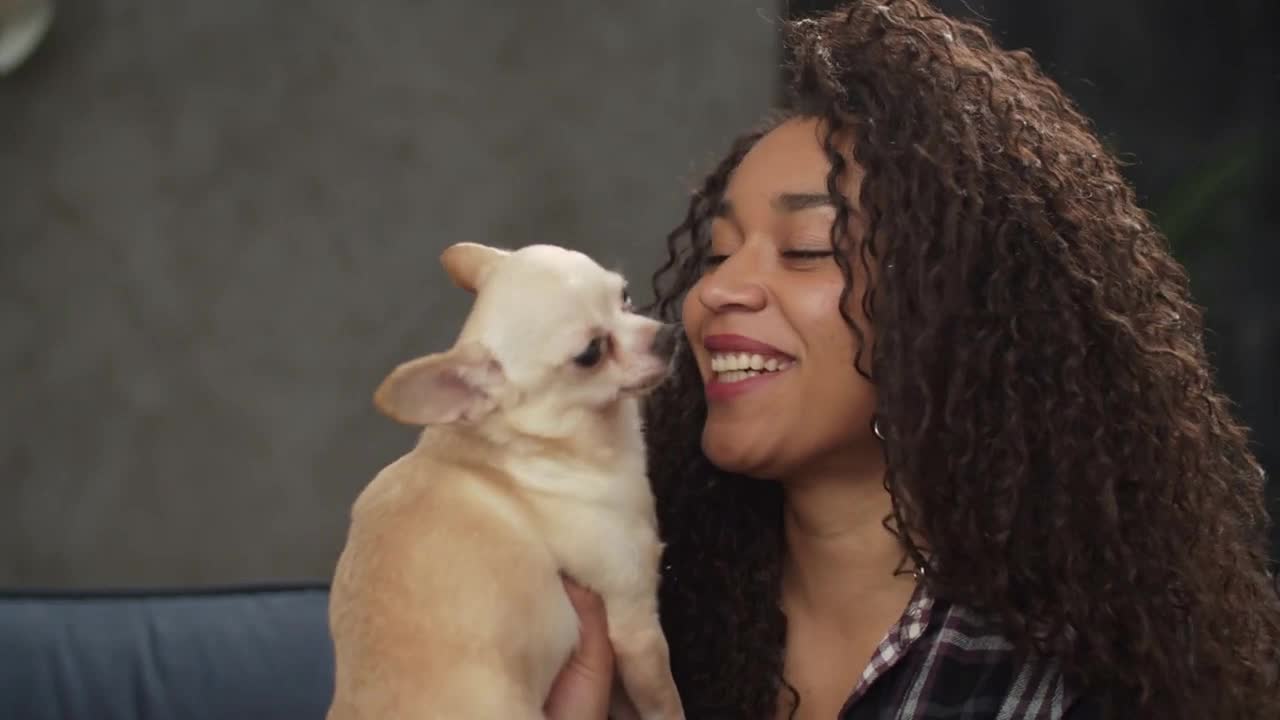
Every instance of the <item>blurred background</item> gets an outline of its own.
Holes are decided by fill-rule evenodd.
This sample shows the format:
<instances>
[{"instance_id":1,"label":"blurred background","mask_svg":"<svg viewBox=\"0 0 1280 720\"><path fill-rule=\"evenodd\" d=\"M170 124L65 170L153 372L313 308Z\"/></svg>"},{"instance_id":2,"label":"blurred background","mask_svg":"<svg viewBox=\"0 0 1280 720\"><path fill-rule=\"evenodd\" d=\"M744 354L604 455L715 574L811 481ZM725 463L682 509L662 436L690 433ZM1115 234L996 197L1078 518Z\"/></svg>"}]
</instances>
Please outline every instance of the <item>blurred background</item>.
<instances>
[{"instance_id":1,"label":"blurred background","mask_svg":"<svg viewBox=\"0 0 1280 720\"><path fill-rule=\"evenodd\" d=\"M396 362L449 345L469 300L444 279L436 258L446 244L466 240L515 245L544 240L583 249L642 284L661 257L661 237L680 219L688 189L737 133L754 124L779 96L777 17L810 13L833 3L748 0L656 0L634 3L505 0L266 3L243 0L63 0L52 16L39 15L40 0L0 0L0 467L0 586L182 585L328 577L344 536L350 503L376 470L412 444L414 433L373 412L370 392ZM1280 248L1275 197L1280 156L1280 61L1272 44L1279 23L1272 0L972 0L939 3L953 15L984 18L1006 46L1029 48L1093 119L1190 272L1197 300L1206 307L1215 366L1271 475L1280 470ZM24 63L5 51L38 39Z\"/></svg>"}]
</instances>

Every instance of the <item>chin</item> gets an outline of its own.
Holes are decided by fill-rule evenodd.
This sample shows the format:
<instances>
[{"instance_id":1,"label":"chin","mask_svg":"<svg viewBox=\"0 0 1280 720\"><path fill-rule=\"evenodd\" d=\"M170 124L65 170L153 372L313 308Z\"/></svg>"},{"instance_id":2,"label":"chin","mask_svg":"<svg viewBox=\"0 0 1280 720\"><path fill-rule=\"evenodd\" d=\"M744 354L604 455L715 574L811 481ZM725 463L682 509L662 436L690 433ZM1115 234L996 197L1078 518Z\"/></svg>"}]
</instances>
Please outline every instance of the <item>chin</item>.
<instances>
[{"instance_id":1,"label":"chin","mask_svg":"<svg viewBox=\"0 0 1280 720\"><path fill-rule=\"evenodd\" d=\"M760 479L771 479L773 475L768 469L767 453L759 443L744 442L744 438L740 436L732 437L717 437L715 433L703 432L702 449L708 460L719 469L728 472Z\"/></svg>"}]
</instances>

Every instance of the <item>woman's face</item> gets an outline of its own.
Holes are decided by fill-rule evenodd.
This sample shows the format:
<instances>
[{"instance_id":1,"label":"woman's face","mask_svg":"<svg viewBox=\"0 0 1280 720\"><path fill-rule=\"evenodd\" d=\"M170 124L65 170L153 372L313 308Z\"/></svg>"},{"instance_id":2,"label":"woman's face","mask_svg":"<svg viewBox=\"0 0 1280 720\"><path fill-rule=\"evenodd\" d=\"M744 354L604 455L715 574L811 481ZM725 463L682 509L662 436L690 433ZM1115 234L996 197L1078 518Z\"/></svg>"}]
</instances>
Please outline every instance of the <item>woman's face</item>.
<instances>
[{"instance_id":1,"label":"woman's face","mask_svg":"<svg viewBox=\"0 0 1280 720\"><path fill-rule=\"evenodd\" d=\"M830 164L820 144L818 120L799 118L787 121L759 140L733 173L726 188L723 205L712 221L710 259L703 275L687 295L682 309L684 326L704 383L708 412L701 443L708 458L720 468L758 478L791 480L818 474L847 472L881 456L869 424L875 405L874 387L854 369L855 339L838 311L844 280L831 254L830 233L836 215L825 190ZM863 284L855 261L855 286L849 308L870 342L871 335L858 310ZM861 173L852 164L845 189L857 188Z\"/></svg>"}]
</instances>

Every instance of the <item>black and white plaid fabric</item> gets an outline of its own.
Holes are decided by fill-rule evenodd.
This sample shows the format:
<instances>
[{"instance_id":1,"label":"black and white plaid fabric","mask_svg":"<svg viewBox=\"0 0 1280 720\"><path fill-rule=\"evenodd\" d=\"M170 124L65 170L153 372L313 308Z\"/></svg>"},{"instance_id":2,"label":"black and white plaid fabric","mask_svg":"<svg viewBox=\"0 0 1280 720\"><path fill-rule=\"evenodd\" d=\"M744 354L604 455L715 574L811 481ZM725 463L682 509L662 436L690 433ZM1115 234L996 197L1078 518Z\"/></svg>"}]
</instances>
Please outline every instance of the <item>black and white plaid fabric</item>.
<instances>
[{"instance_id":1,"label":"black and white plaid fabric","mask_svg":"<svg viewBox=\"0 0 1280 720\"><path fill-rule=\"evenodd\" d=\"M1092 706L1080 700L1065 683L1056 662L1049 658L1022 659L1014 654L1012 645L993 628L992 624L977 614L931 596L921 584L900 621L886 634L838 718L844 720L1093 720L1100 717Z\"/></svg>"}]
</instances>

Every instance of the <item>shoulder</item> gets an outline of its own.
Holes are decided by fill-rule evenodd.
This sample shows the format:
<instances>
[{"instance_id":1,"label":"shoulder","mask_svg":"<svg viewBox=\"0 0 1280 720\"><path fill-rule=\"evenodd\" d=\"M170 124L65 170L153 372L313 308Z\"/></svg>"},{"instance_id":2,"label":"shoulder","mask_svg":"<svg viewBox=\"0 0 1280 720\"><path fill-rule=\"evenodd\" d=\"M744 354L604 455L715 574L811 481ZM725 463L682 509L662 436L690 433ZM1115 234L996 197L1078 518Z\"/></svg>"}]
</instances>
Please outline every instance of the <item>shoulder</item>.
<instances>
[{"instance_id":1,"label":"shoulder","mask_svg":"<svg viewBox=\"0 0 1280 720\"><path fill-rule=\"evenodd\" d=\"M1064 676L1059 662L1053 657L1018 650L993 618L963 606L939 601L934 608L927 633L917 655L914 689L922 695L917 700L934 706L945 705L975 711L981 705L995 716L1042 720L1093 720L1100 717L1095 706L1081 698L1080 694Z\"/></svg>"}]
</instances>

